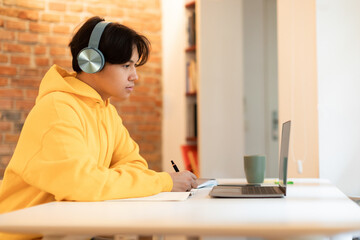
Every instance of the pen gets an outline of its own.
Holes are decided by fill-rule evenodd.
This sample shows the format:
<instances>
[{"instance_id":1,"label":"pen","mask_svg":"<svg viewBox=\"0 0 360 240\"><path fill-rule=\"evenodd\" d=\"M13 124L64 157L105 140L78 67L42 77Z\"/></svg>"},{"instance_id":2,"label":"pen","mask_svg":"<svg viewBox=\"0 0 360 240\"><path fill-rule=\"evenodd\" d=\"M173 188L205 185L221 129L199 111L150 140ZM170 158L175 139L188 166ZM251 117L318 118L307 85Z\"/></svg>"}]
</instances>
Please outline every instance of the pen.
<instances>
[{"instance_id":1,"label":"pen","mask_svg":"<svg viewBox=\"0 0 360 240\"><path fill-rule=\"evenodd\" d=\"M179 170L177 166L174 162L175 161L171 160L171 163L173 167L176 172L179 172Z\"/></svg>"}]
</instances>

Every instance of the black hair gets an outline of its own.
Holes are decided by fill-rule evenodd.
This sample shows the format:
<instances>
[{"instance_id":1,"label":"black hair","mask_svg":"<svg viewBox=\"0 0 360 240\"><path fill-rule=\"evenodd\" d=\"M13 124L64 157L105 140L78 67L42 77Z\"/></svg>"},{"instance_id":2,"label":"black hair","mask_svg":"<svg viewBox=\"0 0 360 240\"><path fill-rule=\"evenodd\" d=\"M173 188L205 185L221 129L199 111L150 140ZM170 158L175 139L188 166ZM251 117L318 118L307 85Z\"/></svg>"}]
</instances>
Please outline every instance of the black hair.
<instances>
[{"instance_id":1,"label":"black hair","mask_svg":"<svg viewBox=\"0 0 360 240\"><path fill-rule=\"evenodd\" d=\"M139 34L132 29L121 24L113 22L107 25L101 37L98 49L101 51L104 56L106 62L113 64L123 64L131 60L134 45L138 48L139 59L137 66L144 65L148 60L150 52L150 41L144 36ZM75 34L69 44L72 56L72 64L73 70L79 73L82 71L78 65L77 56L82 49L88 47L90 36L96 24L105 20L97 16L94 17L89 18L80 28Z\"/></svg>"}]
</instances>

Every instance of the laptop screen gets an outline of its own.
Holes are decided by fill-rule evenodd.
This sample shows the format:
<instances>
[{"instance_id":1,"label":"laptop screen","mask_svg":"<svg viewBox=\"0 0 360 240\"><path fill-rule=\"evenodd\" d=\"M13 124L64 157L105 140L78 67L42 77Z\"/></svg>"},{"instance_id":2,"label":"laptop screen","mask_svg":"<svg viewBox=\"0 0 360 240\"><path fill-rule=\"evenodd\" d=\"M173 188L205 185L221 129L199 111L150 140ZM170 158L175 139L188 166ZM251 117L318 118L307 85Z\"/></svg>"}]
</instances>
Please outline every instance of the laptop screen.
<instances>
[{"instance_id":1,"label":"laptop screen","mask_svg":"<svg viewBox=\"0 0 360 240\"><path fill-rule=\"evenodd\" d=\"M280 151L280 155L279 174L279 183L281 188L284 188L285 194L286 192L287 175L288 155L289 149L290 133L291 121L286 121L288 122L283 123L282 130L282 134Z\"/></svg>"}]
</instances>

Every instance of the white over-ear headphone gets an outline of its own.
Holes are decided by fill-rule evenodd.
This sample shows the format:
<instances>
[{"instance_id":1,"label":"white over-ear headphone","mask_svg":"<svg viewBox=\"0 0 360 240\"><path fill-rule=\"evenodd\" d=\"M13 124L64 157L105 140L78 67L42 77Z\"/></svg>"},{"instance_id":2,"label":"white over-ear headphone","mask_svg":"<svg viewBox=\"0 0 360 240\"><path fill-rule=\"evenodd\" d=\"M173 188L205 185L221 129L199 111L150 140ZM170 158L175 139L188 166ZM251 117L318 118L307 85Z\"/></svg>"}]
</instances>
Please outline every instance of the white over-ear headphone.
<instances>
[{"instance_id":1,"label":"white over-ear headphone","mask_svg":"<svg viewBox=\"0 0 360 240\"><path fill-rule=\"evenodd\" d=\"M82 49L79 53L77 57L78 64L81 70L87 73L95 73L101 71L105 64L105 59L101 51L98 49L101 37L103 32L105 28L110 22L103 22L103 21L96 24L91 34L89 41L88 47Z\"/></svg>"}]
</instances>

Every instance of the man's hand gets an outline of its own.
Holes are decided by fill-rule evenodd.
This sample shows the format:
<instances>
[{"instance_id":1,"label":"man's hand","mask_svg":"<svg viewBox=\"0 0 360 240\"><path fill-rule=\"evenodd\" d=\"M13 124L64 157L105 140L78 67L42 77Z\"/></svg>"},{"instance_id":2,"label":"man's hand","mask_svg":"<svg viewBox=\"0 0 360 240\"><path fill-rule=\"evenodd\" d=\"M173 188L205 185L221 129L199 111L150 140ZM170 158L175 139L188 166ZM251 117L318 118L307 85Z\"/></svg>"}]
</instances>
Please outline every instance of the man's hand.
<instances>
[{"instance_id":1,"label":"man's hand","mask_svg":"<svg viewBox=\"0 0 360 240\"><path fill-rule=\"evenodd\" d=\"M182 192L189 191L193 188L195 188L197 187L197 183L196 181L197 177L192 172L188 171L182 171L180 172L176 172L170 173L170 175L173 181L173 185L172 192Z\"/></svg>"}]
</instances>

